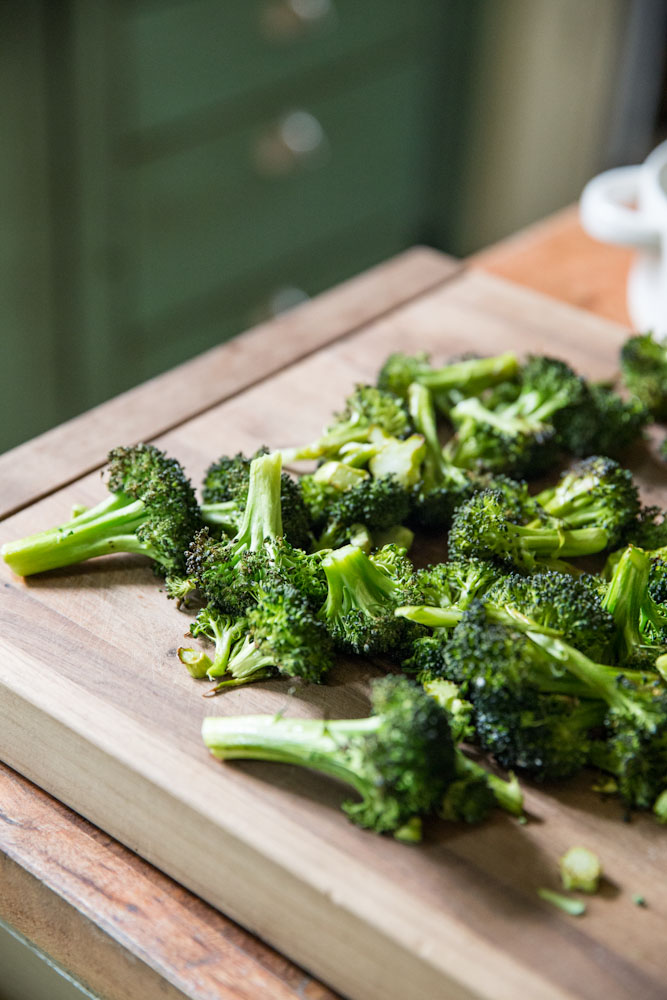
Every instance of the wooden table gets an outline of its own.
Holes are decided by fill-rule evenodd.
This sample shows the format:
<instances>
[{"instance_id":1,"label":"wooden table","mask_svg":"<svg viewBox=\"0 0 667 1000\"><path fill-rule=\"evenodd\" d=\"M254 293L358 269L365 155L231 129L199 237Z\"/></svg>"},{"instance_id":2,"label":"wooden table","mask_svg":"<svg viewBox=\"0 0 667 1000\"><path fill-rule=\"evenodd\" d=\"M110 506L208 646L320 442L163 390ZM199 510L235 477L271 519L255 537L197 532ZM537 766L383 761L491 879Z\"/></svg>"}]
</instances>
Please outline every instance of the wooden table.
<instances>
[{"instance_id":1,"label":"wooden table","mask_svg":"<svg viewBox=\"0 0 667 1000\"><path fill-rule=\"evenodd\" d=\"M238 1000L267 996L275 1000L333 1000L335 993L6 766L0 767L0 916L94 992L112 1000L189 997L198 1000ZM2 516L19 509L39 491L46 493L97 465L108 447L125 440L123 426L136 427L136 414L147 393L151 394L150 422L137 433L148 438L169 429L186 416L198 412L360 327L369 319L391 311L455 275L459 265L433 252L416 250L394 260L274 322L271 331L261 328L221 349L227 353L226 384L207 382L207 359L193 360L175 403L170 374L97 409L95 419L96 433L81 456L81 468L72 469L67 460L67 443L77 437L77 420L39 439L42 452L61 457L50 465L51 480L44 482L39 449L23 447L0 459L0 478L4 483ZM623 323L628 322L622 295L630 256L626 252L594 243L581 232L574 210L568 210L474 257L468 266L493 273ZM13 472L23 456L30 460L19 478Z\"/></svg>"}]
</instances>

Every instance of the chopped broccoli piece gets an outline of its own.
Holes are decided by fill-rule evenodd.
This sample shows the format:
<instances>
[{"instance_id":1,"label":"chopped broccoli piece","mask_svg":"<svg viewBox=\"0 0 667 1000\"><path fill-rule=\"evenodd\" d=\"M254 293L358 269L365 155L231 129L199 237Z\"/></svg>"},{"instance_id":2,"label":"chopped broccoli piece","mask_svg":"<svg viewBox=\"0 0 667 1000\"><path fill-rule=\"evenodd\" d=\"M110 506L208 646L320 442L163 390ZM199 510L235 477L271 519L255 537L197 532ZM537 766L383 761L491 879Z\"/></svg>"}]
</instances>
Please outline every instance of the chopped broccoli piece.
<instances>
[{"instance_id":1,"label":"chopped broccoli piece","mask_svg":"<svg viewBox=\"0 0 667 1000\"><path fill-rule=\"evenodd\" d=\"M600 878L602 874L602 868L598 856L588 848L583 846L576 846L569 849L560 859L560 870L564 888L568 891L579 891L592 894L598 891Z\"/></svg>"},{"instance_id":2,"label":"chopped broccoli piece","mask_svg":"<svg viewBox=\"0 0 667 1000\"><path fill-rule=\"evenodd\" d=\"M613 617L616 628L616 657L623 666L645 670L654 671L656 659L667 652L667 609L656 602L650 592L651 562L649 554L632 544L625 549L617 562L604 599L604 607Z\"/></svg>"},{"instance_id":3,"label":"chopped broccoli piece","mask_svg":"<svg viewBox=\"0 0 667 1000\"><path fill-rule=\"evenodd\" d=\"M454 557L463 559L474 557L485 560L497 559L512 564L523 570L532 571L554 559L587 555L603 551L610 546L610 532L603 526L568 529L556 518L549 518L534 501L508 504L500 490L487 489L476 494L455 511L449 536L449 551Z\"/></svg>"},{"instance_id":4,"label":"chopped broccoli piece","mask_svg":"<svg viewBox=\"0 0 667 1000\"><path fill-rule=\"evenodd\" d=\"M555 486L541 491L533 498L550 517L556 518L568 528L602 527L608 533L608 548L620 542L624 531L639 514L640 506L637 488L633 481L632 474L612 459L598 456L592 456L578 463L564 474Z\"/></svg>"},{"instance_id":5,"label":"chopped broccoli piece","mask_svg":"<svg viewBox=\"0 0 667 1000\"><path fill-rule=\"evenodd\" d=\"M540 898L571 916L581 916L585 914L587 908L585 903L580 900L565 896L562 894L546 888L538 888L537 893Z\"/></svg>"},{"instance_id":6,"label":"chopped broccoli piece","mask_svg":"<svg viewBox=\"0 0 667 1000\"><path fill-rule=\"evenodd\" d=\"M588 386L581 403L570 411L567 422L562 423L560 433L562 443L566 450L578 457L593 455L615 456L622 454L642 437L645 426L650 422L651 416L645 405L635 397L625 400L606 385L593 383Z\"/></svg>"},{"instance_id":7,"label":"chopped broccoli piece","mask_svg":"<svg viewBox=\"0 0 667 1000\"><path fill-rule=\"evenodd\" d=\"M360 796L360 801L347 801L343 807L349 818L359 826L381 833L391 833L402 829L416 816L428 815L438 807L454 774L454 751L446 713L416 685L405 678L388 676L372 683L372 716L362 719L329 721L279 718L274 716L210 717L204 720L202 731L204 742L214 755L222 759L259 759L307 766L349 784Z\"/></svg>"},{"instance_id":8,"label":"chopped broccoli piece","mask_svg":"<svg viewBox=\"0 0 667 1000\"><path fill-rule=\"evenodd\" d=\"M178 575L184 572L186 547L201 525L198 507L193 489L180 464L152 445L140 444L133 447L119 447L109 452L108 479L109 496L98 505L79 514L67 523L3 545L1 555L13 571L25 576L73 564L104 554L123 552L143 554L153 560L155 570L163 575Z\"/></svg>"}]
</instances>

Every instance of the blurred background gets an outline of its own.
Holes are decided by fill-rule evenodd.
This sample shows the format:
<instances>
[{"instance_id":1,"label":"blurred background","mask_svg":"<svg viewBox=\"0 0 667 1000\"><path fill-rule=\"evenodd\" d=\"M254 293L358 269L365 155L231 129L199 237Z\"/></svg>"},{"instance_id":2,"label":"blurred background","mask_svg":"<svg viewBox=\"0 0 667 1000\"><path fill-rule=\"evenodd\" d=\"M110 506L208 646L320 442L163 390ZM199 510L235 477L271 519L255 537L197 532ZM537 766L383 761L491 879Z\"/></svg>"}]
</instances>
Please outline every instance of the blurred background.
<instances>
[{"instance_id":1,"label":"blurred background","mask_svg":"<svg viewBox=\"0 0 667 1000\"><path fill-rule=\"evenodd\" d=\"M665 70L667 0L4 0L0 5L0 197L3 208L0 244L0 316L3 348L0 452L418 242L462 257L576 200L586 180L605 167L640 161L667 133Z\"/></svg>"}]
</instances>

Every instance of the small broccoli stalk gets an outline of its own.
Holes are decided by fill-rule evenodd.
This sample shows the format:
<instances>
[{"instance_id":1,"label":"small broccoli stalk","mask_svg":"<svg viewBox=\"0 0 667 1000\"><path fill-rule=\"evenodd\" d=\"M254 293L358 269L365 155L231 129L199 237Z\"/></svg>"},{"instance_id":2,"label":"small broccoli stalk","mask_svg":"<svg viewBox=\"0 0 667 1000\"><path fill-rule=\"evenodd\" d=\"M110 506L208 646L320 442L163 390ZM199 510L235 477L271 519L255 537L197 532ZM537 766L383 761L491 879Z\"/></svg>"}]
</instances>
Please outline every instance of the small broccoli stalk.
<instances>
[{"instance_id":1,"label":"small broccoli stalk","mask_svg":"<svg viewBox=\"0 0 667 1000\"><path fill-rule=\"evenodd\" d=\"M424 438L425 446L421 483L415 492L412 518L416 525L427 530L440 530L449 524L453 511L464 500L471 496L474 490L474 484L469 474L448 462L444 458L437 431L435 409L431 391L421 384L413 382L408 389L408 406L415 427Z\"/></svg>"},{"instance_id":2,"label":"small broccoli stalk","mask_svg":"<svg viewBox=\"0 0 667 1000\"><path fill-rule=\"evenodd\" d=\"M503 570L492 562L472 558L468 560L453 559L448 562L432 565L417 571L414 576L414 584L422 603L398 608L396 614L431 628L452 628L460 621L462 613L474 600L482 598L503 574Z\"/></svg>"},{"instance_id":3,"label":"small broccoli stalk","mask_svg":"<svg viewBox=\"0 0 667 1000\"><path fill-rule=\"evenodd\" d=\"M393 833L402 829L416 816L427 816L437 808L454 773L454 752L446 713L416 685L405 678L389 676L372 682L372 716L364 719L327 721L318 719L287 719L275 716L211 717L205 719L202 728L203 740L214 756L224 759L250 759L272 761L306 766L346 783L358 793L361 801L346 801L343 810L355 824L379 833Z\"/></svg>"},{"instance_id":4,"label":"small broccoli stalk","mask_svg":"<svg viewBox=\"0 0 667 1000\"><path fill-rule=\"evenodd\" d=\"M545 357L531 357L522 369L520 390L508 399L506 394L500 394L497 400L490 400L488 405L476 397L464 399L455 405L449 413L457 433L445 449L446 456L455 464L467 468L483 468L490 471L536 476L554 464L558 459L561 446L559 430L567 421L567 416L580 401L585 391L585 382L563 362Z\"/></svg>"},{"instance_id":5,"label":"small broccoli stalk","mask_svg":"<svg viewBox=\"0 0 667 1000\"><path fill-rule=\"evenodd\" d=\"M627 389L644 403L657 420L667 420L667 347L664 342L658 341L650 332L630 337L621 348L620 361L623 380Z\"/></svg>"},{"instance_id":6,"label":"small broccoli stalk","mask_svg":"<svg viewBox=\"0 0 667 1000\"><path fill-rule=\"evenodd\" d=\"M334 422L314 441L306 445L283 450L282 454L286 462L290 461L339 457L340 449L352 442L368 443L374 429L378 428L392 437L401 438L407 437L412 430L409 416L401 401L394 395L371 386L359 385L346 401L346 407L342 412L335 415Z\"/></svg>"},{"instance_id":7,"label":"small broccoli stalk","mask_svg":"<svg viewBox=\"0 0 667 1000\"><path fill-rule=\"evenodd\" d=\"M108 478L109 496L94 508L88 509L64 524L4 545L1 551L3 558L15 573L25 576L73 564L101 555L117 552L141 553L153 560L156 571L164 575L183 573L185 560L184 553L191 539L201 524L195 494L180 464L151 445L140 444L134 447L113 449L109 455Z\"/></svg>"},{"instance_id":8,"label":"small broccoli stalk","mask_svg":"<svg viewBox=\"0 0 667 1000\"><path fill-rule=\"evenodd\" d=\"M190 627L189 635L193 638L202 638L214 644L214 654L212 658L202 649L179 647L177 655L193 677L198 678L208 677L210 679L223 675L226 671L233 645L245 636L247 629L247 621L243 618L234 618L220 614L213 605L201 609Z\"/></svg>"},{"instance_id":9,"label":"small broccoli stalk","mask_svg":"<svg viewBox=\"0 0 667 1000\"><path fill-rule=\"evenodd\" d=\"M519 370L518 360L512 352L486 358L469 358L440 366L432 366L427 355L423 353L412 356L397 351L387 358L378 374L378 387L406 399L410 384L417 382L425 386L433 392L444 395L453 392L463 395L474 395L489 387L514 378Z\"/></svg>"},{"instance_id":10,"label":"small broccoli stalk","mask_svg":"<svg viewBox=\"0 0 667 1000\"><path fill-rule=\"evenodd\" d=\"M320 614L337 644L344 650L367 655L391 654L400 656L405 644L419 632L418 627L395 615L395 610L412 592L408 558L394 552L393 566L383 565L382 550L375 559L368 556L359 548L350 545L326 554L322 560L322 567L326 576L328 587L327 597Z\"/></svg>"},{"instance_id":11,"label":"small broccoli stalk","mask_svg":"<svg viewBox=\"0 0 667 1000\"><path fill-rule=\"evenodd\" d=\"M567 528L601 527L607 529L610 547L618 544L626 527L637 518L640 508L638 493L630 471L623 468L611 458L593 456L578 463L564 474L556 485L535 495L534 499L550 517L557 518Z\"/></svg>"},{"instance_id":12,"label":"small broccoli stalk","mask_svg":"<svg viewBox=\"0 0 667 1000\"><path fill-rule=\"evenodd\" d=\"M650 592L651 560L649 554L632 544L624 550L614 569L604 600L604 606L613 617L616 627L616 655L621 665L640 668L650 671L655 669L655 660L667 651L667 614L653 598Z\"/></svg>"},{"instance_id":13,"label":"small broccoli stalk","mask_svg":"<svg viewBox=\"0 0 667 1000\"><path fill-rule=\"evenodd\" d=\"M498 559L524 570L533 571L549 560L594 554L610 547L610 532L603 526L568 529L556 520L548 520L536 503L522 512L507 505L501 491L490 489L476 494L455 511L449 536L449 550L454 557L464 559L472 557L487 560Z\"/></svg>"},{"instance_id":14,"label":"small broccoli stalk","mask_svg":"<svg viewBox=\"0 0 667 1000\"><path fill-rule=\"evenodd\" d=\"M247 502L250 472L252 459L239 453L233 457L223 456L208 467L203 483L201 512L203 521L208 525L218 528L231 535L235 534L241 522ZM281 471L281 503L282 525L284 536L294 546L307 549L312 541L310 517L299 485L287 472ZM268 448L260 448L253 458L268 454Z\"/></svg>"},{"instance_id":15,"label":"small broccoli stalk","mask_svg":"<svg viewBox=\"0 0 667 1000\"><path fill-rule=\"evenodd\" d=\"M319 683L333 664L333 643L325 627L310 609L306 598L291 586L269 579L257 594L255 603L242 618L230 618L211 606L201 610L190 630L190 635L207 639L216 645L213 660L204 651L179 648L178 656L194 677L223 678L208 695L214 694L227 688L277 676L300 677L309 682Z\"/></svg>"}]
</instances>

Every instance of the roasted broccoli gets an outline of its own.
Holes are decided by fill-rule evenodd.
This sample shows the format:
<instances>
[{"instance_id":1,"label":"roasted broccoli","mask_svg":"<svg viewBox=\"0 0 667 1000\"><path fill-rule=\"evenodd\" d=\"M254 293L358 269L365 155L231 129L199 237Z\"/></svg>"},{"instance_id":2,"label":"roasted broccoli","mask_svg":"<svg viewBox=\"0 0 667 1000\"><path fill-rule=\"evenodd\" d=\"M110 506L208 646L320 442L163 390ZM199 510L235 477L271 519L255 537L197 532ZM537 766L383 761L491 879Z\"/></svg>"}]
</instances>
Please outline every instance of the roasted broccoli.
<instances>
[{"instance_id":1,"label":"roasted broccoli","mask_svg":"<svg viewBox=\"0 0 667 1000\"><path fill-rule=\"evenodd\" d=\"M652 565L650 555L638 547L630 545L622 552L611 577L604 600L604 606L613 617L616 628L616 656L619 663L624 667L655 672L655 660L667 652L667 608L657 601L651 592L651 581Z\"/></svg>"},{"instance_id":2,"label":"roasted broccoli","mask_svg":"<svg viewBox=\"0 0 667 1000\"><path fill-rule=\"evenodd\" d=\"M152 559L157 573L179 575L184 572L186 547L201 525L198 507L193 489L180 464L152 445L140 444L133 447L119 447L109 453L107 475L108 497L95 507L85 510L66 523L4 545L0 553L15 573L25 576L73 564L101 555L117 552L139 553Z\"/></svg>"},{"instance_id":3,"label":"roasted broccoli","mask_svg":"<svg viewBox=\"0 0 667 1000\"><path fill-rule=\"evenodd\" d=\"M556 518L567 528L601 527L608 533L607 548L619 544L625 530L638 516L640 508L638 492L630 472L611 458L593 456L579 462L564 474L555 486L543 490L533 498L550 517Z\"/></svg>"},{"instance_id":4,"label":"roasted broccoli","mask_svg":"<svg viewBox=\"0 0 667 1000\"><path fill-rule=\"evenodd\" d=\"M266 580L277 576L296 587L314 606L324 600L326 585L317 557L307 555L303 550L291 546L282 536L281 489L281 457L279 453L260 455L251 462L247 502L235 537L219 541L212 538L206 527L196 535L187 552L187 571L208 601L224 614L243 615L256 599Z\"/></svg>"},{"instance_id":5,"label":"roasted broccoli","mask_svg":"<svg viewBox=\"0 0 667 1000\"><path fill-rule=\"evenodd\" d=\"M644 429L651 419L650 413L644 404L635 396L626 401L611 388L603 384L589 383L580 403L568 412L568 419L560 426L560 437L565 450L578 457L594 455L616 456L622 454L642 436Z\"/></svg>"},{"instance_id":6,"label":"roasted broccoli","mask_svg":"<svg viewBox=\"0 0 667 1000\"><path fill-rule=\"evenodd\" d=\"M416 817L428 815L437 809L455 773L455 755L446 712L417 685L405 678L388 676L372 683L372 716L362 719L327 721L319 719L287 719L275 716L209 717L204 720L202 732L204 742L214 755L222 759L257 759L302 765L324 773L348 784L360 795L360 801L346 801L342 807L353 822L378 833L395 833Z\"/></svg>"},{"instance_id":7,"label":"roasted broccoli","mask_svg":"<svg viewBox=\"0 0 667 1000\"><path fill-rule=\"evenodd\" d=\"M615 536L602 526L567 529L557 518L549 518L536 502L528 498L523 502L516 500L509 503L500 490L488 489L476 494L455 511L449 535L449 551L455 558L464 559L474 557L485 560L495 559L514 565L523 570L531 571L550 564L552 560L592 554L606 550Z\"/></svg>"}]
</instances>

